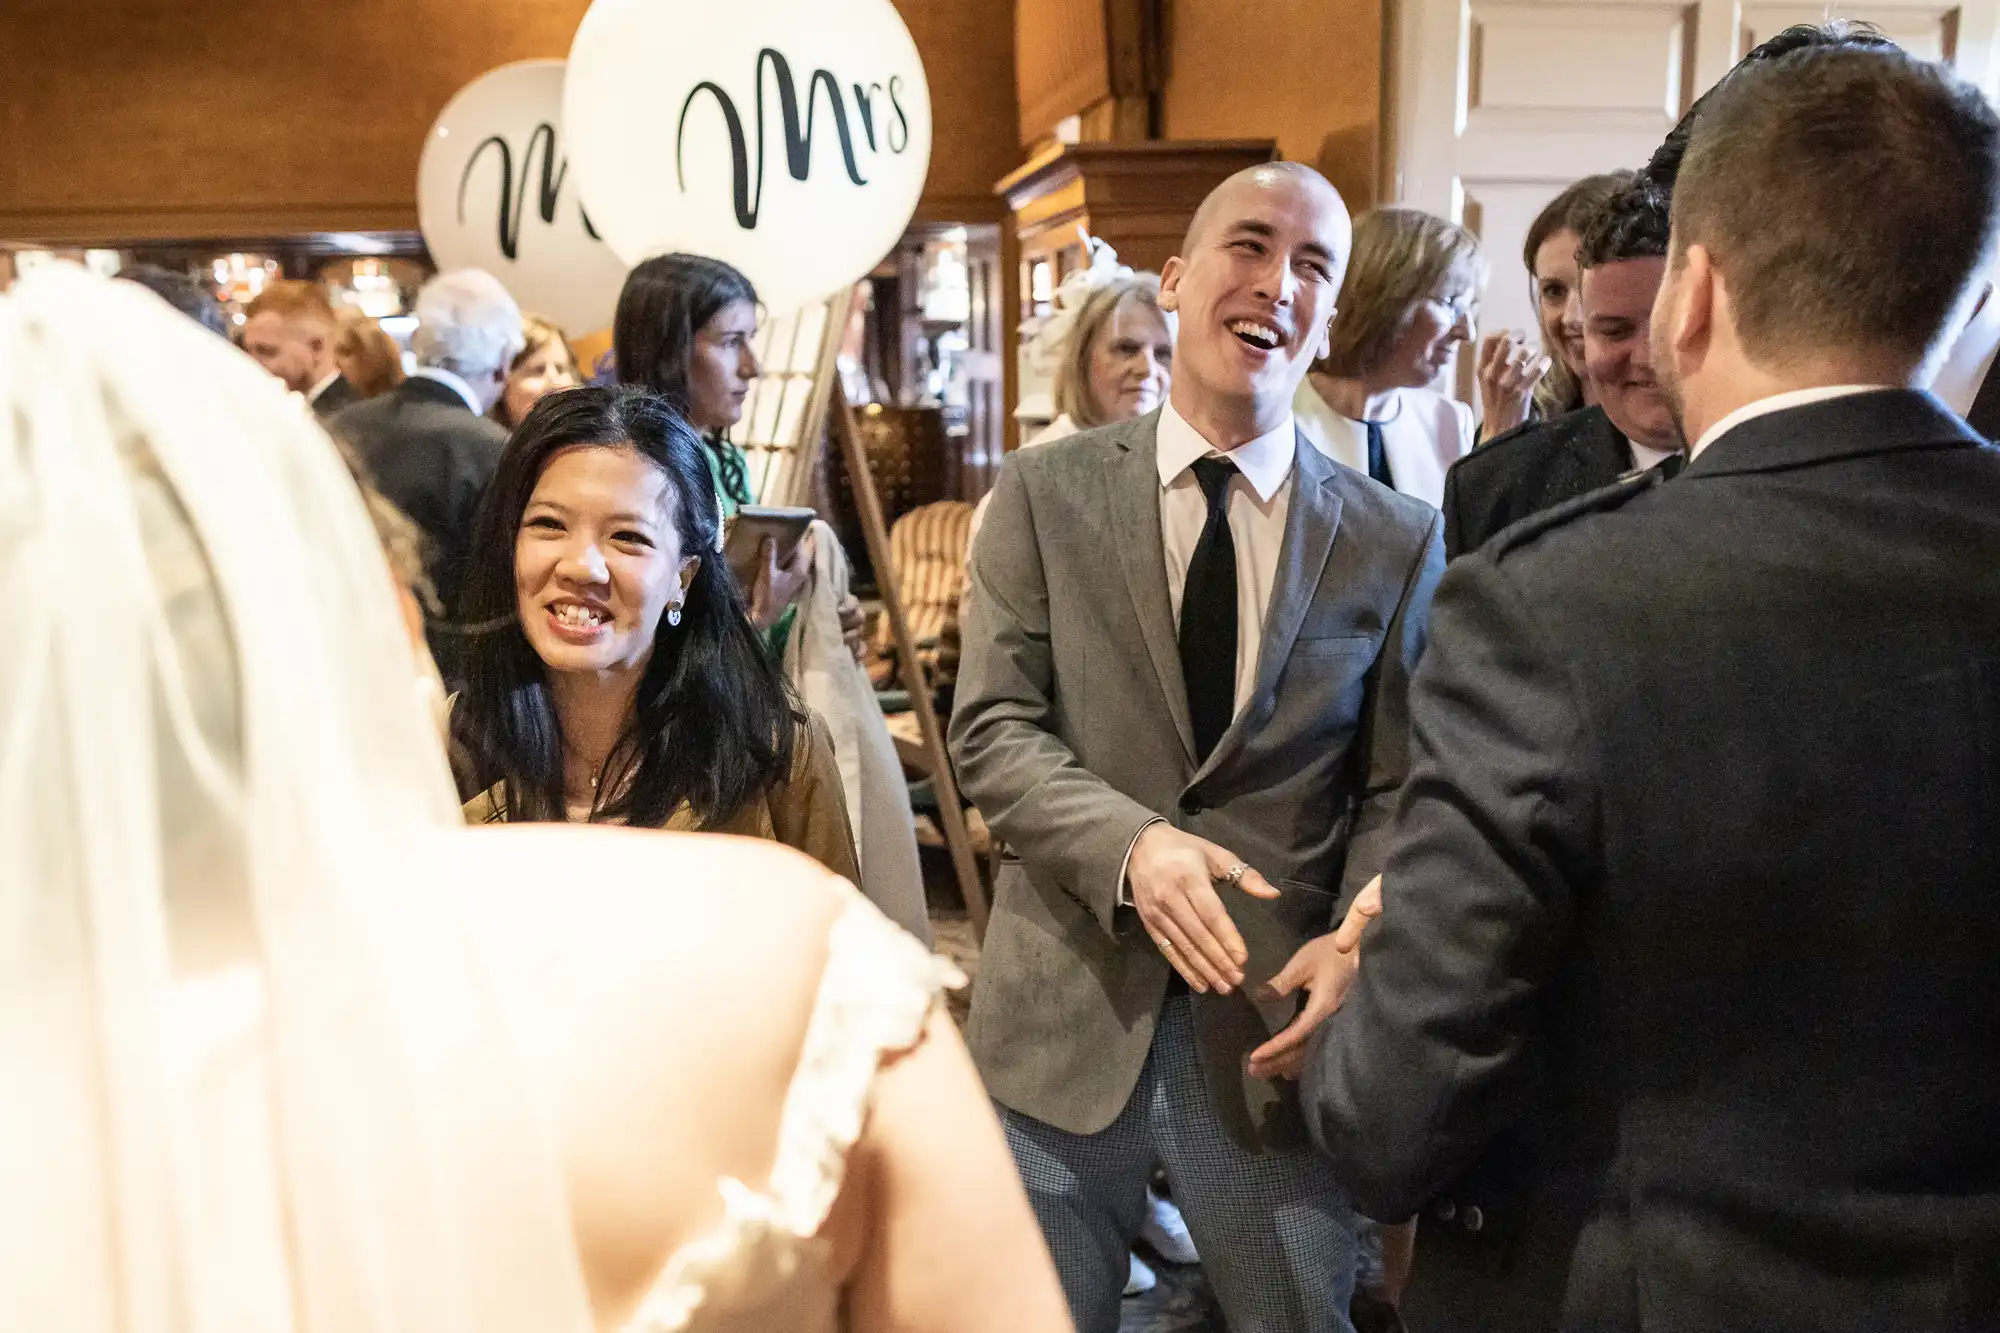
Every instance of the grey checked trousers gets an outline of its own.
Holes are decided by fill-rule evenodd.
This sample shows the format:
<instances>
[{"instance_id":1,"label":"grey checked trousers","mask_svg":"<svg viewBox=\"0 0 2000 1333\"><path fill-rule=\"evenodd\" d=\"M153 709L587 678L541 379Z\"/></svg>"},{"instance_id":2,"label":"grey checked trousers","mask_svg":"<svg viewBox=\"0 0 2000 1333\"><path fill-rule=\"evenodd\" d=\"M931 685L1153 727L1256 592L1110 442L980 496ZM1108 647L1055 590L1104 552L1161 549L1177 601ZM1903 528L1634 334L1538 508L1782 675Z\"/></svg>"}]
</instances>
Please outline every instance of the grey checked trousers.
<instances>
[{"instance_id":1,"label":"grey checked trousers","mask_svg":"<svg viewBox=\"0 0 2000 1333\"><path fill-rule=\"evenodd\" d=\"M1186 994L1165 1001L1150 1052L1130 1101L1112 1125L1091 1136L1068 1133L1001 1106L1006 1135L1080 1333L1117 1333L1128 1251L1143 1218L1146 1189L1155 1161L1163 1164L1232 1333L1353 1333L1347 1312L1356 1274L1356 1218L1323 1161L1309 1151L1257 1156L1233 1142L1213 1114L1199 1063Z\"/></svg>"}]
</instances>

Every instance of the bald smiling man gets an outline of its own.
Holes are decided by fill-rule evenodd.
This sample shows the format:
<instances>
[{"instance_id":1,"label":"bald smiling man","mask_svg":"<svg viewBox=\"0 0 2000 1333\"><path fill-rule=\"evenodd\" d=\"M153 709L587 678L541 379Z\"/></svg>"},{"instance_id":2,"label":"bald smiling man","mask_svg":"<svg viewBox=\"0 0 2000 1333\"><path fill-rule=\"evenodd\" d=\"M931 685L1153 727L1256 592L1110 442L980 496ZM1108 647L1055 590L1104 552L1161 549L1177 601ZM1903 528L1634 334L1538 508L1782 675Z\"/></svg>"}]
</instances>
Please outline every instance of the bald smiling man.
<instances>
[{"instance_id":1,"label":"bald smiling man","mask_svg":"<svg viewBox=\"0 0 2000 1333\"><path fill-rule=\"evenodd\" d=\"M1354 892L1381 868L1381 833L1405 768L1405 694L1444 557L1437 513L1325 458L1297 432L1289 405L1325 338L1351 246L1350 218L1336 190L1308 167L1274 163L1233 176L1208 198L1162 277L1162 307L1179 313L1170 402L1154 414L1009 456L972 555L972 588L952 745L964 788L1017 858L1001 868L968 1034L1083 1333L1112 1333L1152 1165L1163 1161L1233 1333L1335 1333L1347 1329L1356 1253L1354 1216L1323 1161L1311 1153L1291 1076L1349 974L1329 935Z\"/></svg>"}]
</instances>

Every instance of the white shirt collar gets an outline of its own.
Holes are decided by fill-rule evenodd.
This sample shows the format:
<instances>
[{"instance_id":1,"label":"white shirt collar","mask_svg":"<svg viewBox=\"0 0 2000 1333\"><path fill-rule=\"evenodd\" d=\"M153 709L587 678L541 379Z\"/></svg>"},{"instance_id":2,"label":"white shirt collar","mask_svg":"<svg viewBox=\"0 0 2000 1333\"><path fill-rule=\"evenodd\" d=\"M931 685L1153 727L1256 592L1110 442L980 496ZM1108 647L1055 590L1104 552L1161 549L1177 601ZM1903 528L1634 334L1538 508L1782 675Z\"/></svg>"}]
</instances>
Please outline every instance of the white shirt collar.
<instances>
[{"instance_id":1,"label":"white shirt collar","mask_svg":"<svg viewBox=\"0 0 2000 1333\"><path fill-rule=\"evenodd\" d=\"M1627 443L1637 469L1643 471L1649 471L1670 457L1679 455L1679 450L1660 450L1628 438Z\"/></svg>"},{"instance_id":2,"label":"white shirt collar","mask_svg":"<svg viewBox=\"0 0 2000 1333\"><path fill-rule=\"evenodd\" d=\"M1750 402L1734 410L1708 429L1689 451L1690 462L1730 430L1760 416L1850 395L1881 390L1892 386L1876 384L1831 385L1783 392Z\"/></svg>"},{"instance_id":3,"label":"white shirt collar","mask_svg":"<svg viewBox=\"0 0 2000 1333\"><path fill-rule=\"evenodd\" d=\"M340 372L337 370L325 377L311 388L305 396L308 403L316 402L335 381L340 378Z\"/></svg>"},{"instance_id":4,"label":"white shirt collar","mask_svg":"<svg viewBox=\"0 0 2000 1333\"><path fill-rule=\"evenodd\" d=\"M478 415L482 412L479 399L469 383L453 372L437 366L422 366L413 373L412 378L426 378L443 384L453 389L465 402L468 408Z\"/></svg>"},{"instance_id":5,"label":"white shirt collar","mask_svg":"<svg viewBox=\"0 0 2000 1333\"><path fill-rule=\"evenodd\" d=\"M1268 503L1288 477L1296 458L1296 426L1289 412L1278 427L1224 454L1235 464L1261 501ZM1157 426L1156 461L1162 488L1169 486L1195 461L1211 454L1223 453L1180 416L1169 401L1162 409Z\"/></svg>"}]
</instances>

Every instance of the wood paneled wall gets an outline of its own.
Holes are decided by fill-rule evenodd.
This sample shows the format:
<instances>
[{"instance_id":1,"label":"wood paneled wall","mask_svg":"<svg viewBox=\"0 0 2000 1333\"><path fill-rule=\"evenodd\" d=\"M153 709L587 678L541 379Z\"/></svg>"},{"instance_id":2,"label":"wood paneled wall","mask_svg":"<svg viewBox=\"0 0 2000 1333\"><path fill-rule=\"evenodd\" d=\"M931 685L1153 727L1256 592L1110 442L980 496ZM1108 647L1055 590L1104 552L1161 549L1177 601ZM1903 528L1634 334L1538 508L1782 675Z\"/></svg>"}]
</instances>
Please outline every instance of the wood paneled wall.
<instances>
[{"instance_id":1,"label":"wood paneled wall","mask_svg":"<svg viewBox=\"0 0 2000 1333\"><path fill-rule=\"evenodd\" d=\"M586 0L273 0L256 7L229 0L8 0L0 16L0 240L87 241L415 228L416 161L427 129L452 93L482 72L513 60L563 55L588 4ZM1011 12L1004 0L896 0L928 68L935 118L933 160L922 213L931 219L981 221L1001 216L990 185L1018 163Z\"/></svg>"},{"instance_id":2,"label":"wood paneled wall","mask_svg":"<svg viewBox=\"0 0 2000 1333\"><path fill-rule=\"evenodd\" d=\"M1168 67L1162 106L1162 137L1187 140L1275 137L1282 157L1318 166L1343 194L1351 210L1357 213L1376 202L1382 153L1384 8L1382 0L1264 0L1248 9L1238 0L1169 0L1167 11Z\"/></svg>"},{"instance_id":3,"label":"wood paneled wall","mask_svg":"<svg viewBox=\"0 0 2000 1333\"><path fill-rule=\"evenodd\" d=\"M1028 145L1051 133L1058 122L1112 96L1108 24L1104 0L1014 0L1015 56L1019 102L1019 140Z\"/></svg>"}]
</instances>

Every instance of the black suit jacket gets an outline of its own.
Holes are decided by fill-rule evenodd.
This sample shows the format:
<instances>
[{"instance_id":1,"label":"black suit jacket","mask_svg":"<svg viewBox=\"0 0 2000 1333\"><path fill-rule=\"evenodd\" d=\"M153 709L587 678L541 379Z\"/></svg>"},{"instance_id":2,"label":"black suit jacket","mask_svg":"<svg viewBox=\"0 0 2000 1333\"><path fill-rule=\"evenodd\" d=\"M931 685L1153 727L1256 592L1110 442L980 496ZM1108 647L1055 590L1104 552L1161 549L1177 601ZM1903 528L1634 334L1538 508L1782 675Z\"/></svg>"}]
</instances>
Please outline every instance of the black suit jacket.
<instances>
[{"instance_id":1,"label":"black suit jacket","mask_svg":"<svg viewBox=\"0 0 2000 1333\"><path fill-rule=\"evenodd\" d=\"M414 376L392 390L342 410L329 423L329 429L352 445L378 489L416 523L426 537L426 567L446 608L452 608L462 579L478 503L509 437L502 427L474 412L449 384Z\"/></svg>"},{"instance_id":2,"label":"black suit jacket","mask_svg":"<svg viewBox=\"0 0 2000 1333\"><path fill-rule=\"evenodd\" d=\"M1588 407L1545 421L1534 421L1498 436L1456 462L1447 473L1442 507L1447 558L1475 550L1509 525L1614 482L1635 468L1629 444L1599 408Z\"/></svg>"},{"instance_id":3,"label":"black suit jacket","mask_svg":"<svg viewBox=\"0 0 2000 1333\"><path fill-rule=\"evenodd\" d=\"M1926 394L1880 390L1754 418L1720 438L1667 487L1643 477L1523 525L1446 571L1411 694L1411 763L1385 879L1387 909L1365 942L1355 987L1316 1039L1304 1089L1314 1132L1363 1212L1406 1216L1510 1129L1539 1142L1546 1169L1535 1225L1570 1228L1564 1327L1597 1330L2000 1328L2000 454Z\"/></svg>"},{"instance_id":4,"label":"black suit jacket","mask_svg":"<svg viewBox=\"0 0 2000 1333\"><path fill-rule=\"evenodd\" d=\"M345 408L362 400L361 395L343 375L337 375L316 398L311 399L311 405L316 415L323 419L329 418Z\"/></svg>"}]
</instances>

